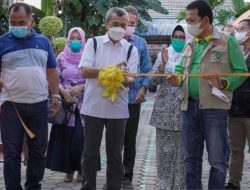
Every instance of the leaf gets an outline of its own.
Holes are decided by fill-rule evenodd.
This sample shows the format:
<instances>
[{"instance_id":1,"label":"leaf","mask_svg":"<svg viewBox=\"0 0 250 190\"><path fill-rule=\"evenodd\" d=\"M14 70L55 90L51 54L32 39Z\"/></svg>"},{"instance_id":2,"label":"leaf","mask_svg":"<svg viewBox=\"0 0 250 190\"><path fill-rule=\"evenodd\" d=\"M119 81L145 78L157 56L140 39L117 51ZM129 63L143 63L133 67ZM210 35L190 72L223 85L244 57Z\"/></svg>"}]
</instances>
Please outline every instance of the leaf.
<instances>
[{"instance_id":1,"label":"leaf","mask_svg":"<svg viewBox=\"0 0 250 190\"><path fill-rule=\"evenodd\" d=\"M226 10L223 9L218 11L216 17L215 15L215 19L217 22L216 26L217 25L224 26L228 23L227 22L232 15L233 14L232 11L228 10L230 11Z\"/></svg>"},{"instance_id":2,"label":"leaf","mask_svg":"<svg viewBox=\"0 0 250 190\"><path fill-rule=\"evenodd\" d=\"M177 22L179 22L183 20L185 20L186 16L186 11L185 10L181 10L177 15L176 19L177 17Z\"/></svg>"},{"instance_id":3,"label":"leaf","mask_svg":"<svg viewBox=\"0 0 250 190\"><path fill-rule=\"evenodd\" d=\"M156 11L157 12L167 15L168 13L168 11L164 8L161 6L161 2L157 0L146 0L144 1L148 4L148 8L150 8Z\"/></svg>"},{"instance_id":4,"label":"leaf","mask_svg":"<svg viewBox=\"0 0 250 190\"><path fill-rule=\"evenodd\" d=\"M214 9L218 6L224 3L224 0L210 0L208 1L212 8L213 9Z\"/></svg>"},{"instance_id":5,"label":"leaf","mask_svg":"<svg viewBox=\"0 0 250 190\"><path fill-rule=\"evenodd\" d=\"M233 10L235 14L239 14L241 10L245 7L245 3L244 0L232 0Z\"/></svg>"},{"instance_id":6,"label":"leaf","mask_svg":"<svg viewBox=\"0 0 250 190\"><path fill-rule=\"evenodd\" d=\"M110 7L112 7L112 1L110 0L86 0L87 2L91 4L91 6L95 7L96 10L104 17L105 17L107 12Z\"/></svg>"},{"instance_id":7,"label":"leaf","mask_svg":"<svg viewBox=\"0 0 250 190\"><path fill-rule=\"evenodd\" d=\"M89 25L98 25L98 21L96 17L94 16L88 16L86 17Z\"/></svg>"}]
</instances>

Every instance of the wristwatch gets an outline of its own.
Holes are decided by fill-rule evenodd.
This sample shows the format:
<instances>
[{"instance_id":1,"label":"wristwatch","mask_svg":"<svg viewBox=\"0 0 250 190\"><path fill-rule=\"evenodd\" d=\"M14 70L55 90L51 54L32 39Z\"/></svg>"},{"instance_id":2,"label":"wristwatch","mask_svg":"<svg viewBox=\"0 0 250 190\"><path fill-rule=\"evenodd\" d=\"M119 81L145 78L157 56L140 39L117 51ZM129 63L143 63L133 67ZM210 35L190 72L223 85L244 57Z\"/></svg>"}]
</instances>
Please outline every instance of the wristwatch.
<instances>
[{"instance_id":1,"label":"wristwatch","mask_svg":"<svg viewBox=\"0 0 250 190\"><path fill-rule=\"evenodd\" d=\"M61 96L58 94L52 94L51 97L53 98L57 98L60 102L61 100Z\"/></svg>"},{"instance_id":2,"label":"wristwatch","mask_svg":"<svg viewBox=\"0 0 250 190\"><path fill-rule=\"evenodd\" d=\"M221 79L221 83L222 85L221 90L223 90L227 88L228 86L228 81L225 79Z\"/></svg>"}]
</instances>

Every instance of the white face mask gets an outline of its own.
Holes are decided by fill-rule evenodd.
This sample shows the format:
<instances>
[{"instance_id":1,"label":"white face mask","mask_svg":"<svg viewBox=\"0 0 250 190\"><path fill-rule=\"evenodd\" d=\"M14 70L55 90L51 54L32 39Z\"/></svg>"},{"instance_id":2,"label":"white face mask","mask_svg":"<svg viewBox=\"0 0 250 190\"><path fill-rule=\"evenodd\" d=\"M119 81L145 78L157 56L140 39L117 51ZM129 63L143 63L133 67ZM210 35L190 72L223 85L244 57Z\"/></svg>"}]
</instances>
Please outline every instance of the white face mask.
<instances>
[{"instance_id":1,"label":"white face mask","mask_svg":"<svg viewBox=\"0 0 250 190\"><path fill-rule=\"evenodd\" d=\"M249 37L247 35L248 32L246 31L244 32L236 32L235 35L236 40L240 43L240 44L245 42Z\"/></svg>"},{"instance_id":2,"label":"white face mask","mask_svg":"<svg viewBox=\"0 0 250 190\"><path fill-rule=\"evenodd\" d=\"M201 23L196 23L198 24L187 24L187 29L190 34L195 37L197 37L203 30L204 29L200 29L200 27Z\"/></svg>"},{"instance_id":3,"label":"white face mask","mask_svg":"<svg viewBox=\"0 0 250 190\"><path fill-rule=\"evenodd\" d=\"M120 27L112 27L108 29L108 31L109 37L115 41L119 41L124 38L125 34L125 29L124 29Z\"/></svg>"}]
</instances>

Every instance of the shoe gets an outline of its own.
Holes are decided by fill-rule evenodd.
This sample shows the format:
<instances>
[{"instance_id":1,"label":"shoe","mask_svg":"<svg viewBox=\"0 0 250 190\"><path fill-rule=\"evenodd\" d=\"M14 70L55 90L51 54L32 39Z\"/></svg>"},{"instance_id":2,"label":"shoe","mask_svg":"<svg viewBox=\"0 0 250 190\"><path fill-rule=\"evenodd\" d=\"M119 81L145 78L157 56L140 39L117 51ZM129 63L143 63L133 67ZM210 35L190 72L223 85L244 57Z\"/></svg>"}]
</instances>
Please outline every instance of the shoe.
<instances>
[{"instance_id":1,"label":"shoe","mask_svg":"<svg viewBox=\"0 0 250 190\"><path fill-rule=\"evenodd\" d=\"M65 178L64 176L64 181L65 183L69 183L73 181L74 172L70 173L66 173Z\"/></svg>"},{"instance_id":2,"label":"shoe","mask_svg":"<svg viewBox=\"0 0 250 190\"><path fill-rule=\"evenodd\" d=\"M79 183L83 181L83 177L80 173L79 175L79 171L77 174L77 182L79 182Z\"/></svg>"},{"instance_id":3,"label":"shoe","mask_svg":"<svg viewBox=\"0 0 250 190\"><path fill-rule=\"evenodd\" d=\"M132 182L133 181L127 180L123 180L122 185L123 189L134 189Z\"/></svg>"},{"instance_id":4,"label":"shoe","mask_svg":"<svg viewBox=\"0 0 250 190\"><path fill-rule=\"evenodd\" d=\"M240 187L238 187L229 182L228 183L225 187L225 189L240 189Z\"/></svg>"}]
</instances>

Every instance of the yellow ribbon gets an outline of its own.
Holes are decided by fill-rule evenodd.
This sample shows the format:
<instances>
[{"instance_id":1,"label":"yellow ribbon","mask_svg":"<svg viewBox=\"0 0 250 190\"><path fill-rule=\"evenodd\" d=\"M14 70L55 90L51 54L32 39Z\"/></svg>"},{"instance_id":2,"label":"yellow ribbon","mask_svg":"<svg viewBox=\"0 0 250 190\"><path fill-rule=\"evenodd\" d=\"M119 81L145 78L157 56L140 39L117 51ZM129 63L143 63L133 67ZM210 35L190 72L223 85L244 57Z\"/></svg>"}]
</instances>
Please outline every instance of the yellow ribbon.
<instances>
[{"instance_id":1,"label":"yellow ribbon","mask_svg":"<svg viewBox=\"0 0 250 190\"><path fill-rule=\"evenodd\" d=\"M207 77L218 76L222 77L227 76L243 76L250 77L250 73L230 73L226 72L220 73L213 72L215 73L200 73L184 74L162 74L146 73L124 73L125 76L137 77L141 76L150 77L168 77L172 76L183 77Z\"/></svg>"},{"instance_id":2,"label":"yellow ribbon","mask_svg":"<svg viewBox=\"0 0 250 190\"><path fill-rule=\"evenodd\" d=\"M221 77L230 76L244 76L249 77L250 73L230 73L226 72L216 73L217 72L211 73L202 73L182 74L170 74L166 73L162 74L146 73L130 73L122 71L120 67L116 65L116 66L109 65L109 66L103 69L99 72L98 78L98 82L104 89L102 96L106 97L112 101L113 102L117 101L118 95L121 89L124 89L123 82L125 81L125 77L123 76L132 77L137 77L141 76L148 77L168 77L172 76L181 77L210 77L217 76Z\"/></svg>"},{"instance_id":3,"label":"yellow ribbon","mask_svg":"<svg viewBox=\"0 0 250 190\"><path fill-rule=\"evenodd\" d=\"M102 96L106 97L112 101L113 102L117 101L118 94L120 91L120 90L125 88L123 85L124 80L125 82L125 76L124 78L123 72L118 66L114 66L110 65L109 66L101 70L100 71L98 77L98 84L102 86L104 90L102 94Z\"/></svg>"}]
</instances>

